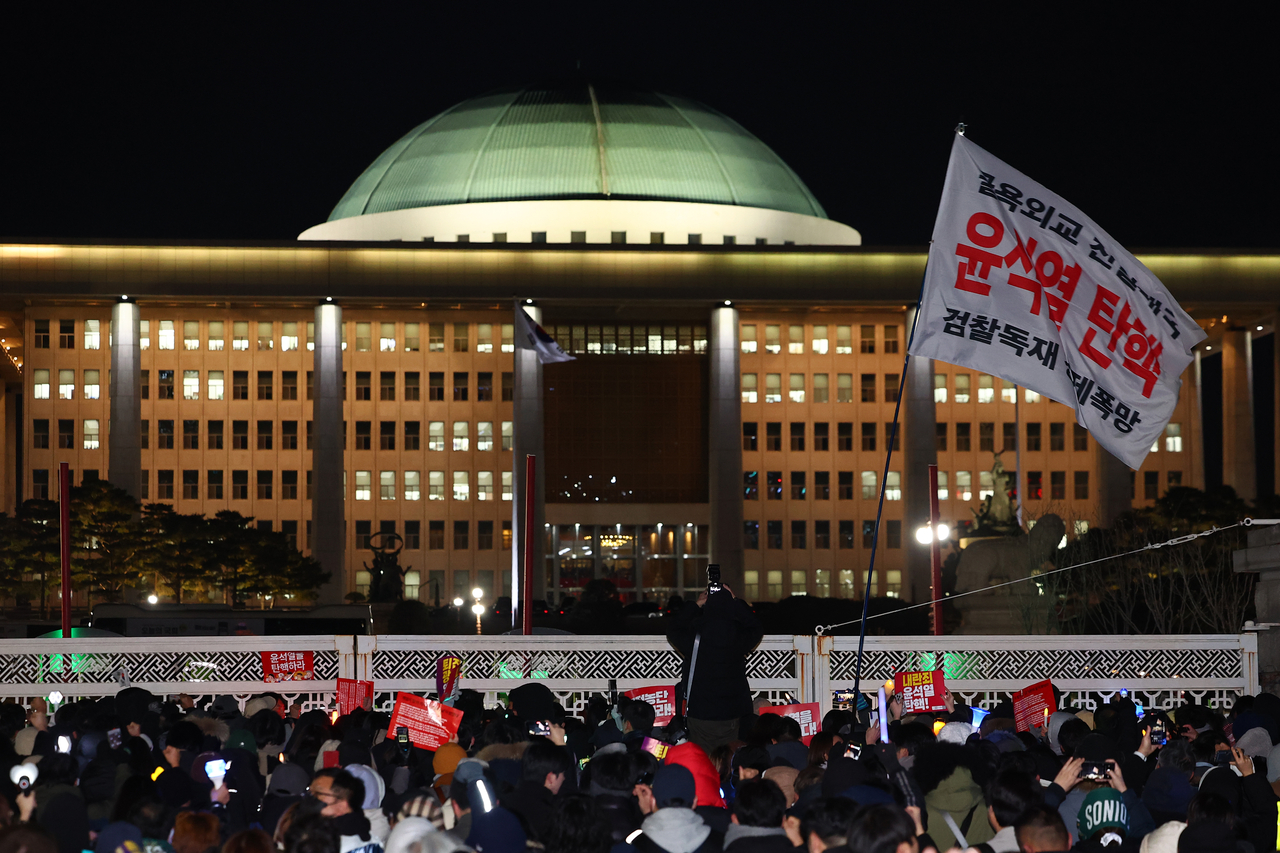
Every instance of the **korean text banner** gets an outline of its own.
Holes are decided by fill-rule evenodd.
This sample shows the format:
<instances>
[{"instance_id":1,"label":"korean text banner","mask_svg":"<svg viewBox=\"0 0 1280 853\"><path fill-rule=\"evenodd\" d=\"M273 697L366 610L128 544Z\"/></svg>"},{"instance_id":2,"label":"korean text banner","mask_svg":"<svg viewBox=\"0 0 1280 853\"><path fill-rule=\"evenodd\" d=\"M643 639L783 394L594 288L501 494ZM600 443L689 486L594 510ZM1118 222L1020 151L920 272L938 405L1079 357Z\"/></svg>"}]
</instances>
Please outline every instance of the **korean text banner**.
<instances>
[{"instance_id":1,"label":"korean text banner","mask_svg":"<svg viewBox=\"0 0 1280 853\"><path fill-rule=\"evenodd\" d=\"M946 689L942 670L936 671L899 673L895 675L894 691L903 703L902 713L915 713L947 710L945 695Z\"/></svg>"},{"instance_id":2,"label":"korean text banner","mask_svg":"<svg viewBox=\"0 0 1280 853\"><path fill-rule=\"evenodd\" d=\"M295 652L264 652L261 655L264 682L271 683L314 679L314 655L313 651Z\"/></svg>"},{"instance_id":3,"label":"korean text banner","mask_svg":"<svg viewBox=\"0 0 1280 853\"><path fill-rule=\"evenodd\" d=\"M338 678L336 682L337 702L340 715L348 715L358 708L371 710L374 690L374 682L370 681Z\"/></svg>"},{"instance_id":4,"label":"korean text banner","mask_svg":"<svg viewBox=\"0 0 1280 853\"><path fill-rule=\"evenodd\" d=\"M456 735L463 716L463 712L437 702L406 693L398 693L387 733L387 739L395 739L398 727L407 727L410 741L418 747L433 751Z\"/></svg>"},{"instance_id":5,"label":"korean text banner","mask_svg":"<svg viewBox=\"0 0 1280 853\"><path fill-rule=\"evenodd\" d=\"M1075 409L1077 419L1103 447L1132 468L1138 468L1171 417L1179 395L1181 375L1193 358L1191 348L1206 336L1150 271L1075 206L957 134L953 145L930 251L921 310L910 353L998 375Z\"/></svg>"},{"instance_id":6,"label":"korean text banner","mask_svg":"<svg viewBox=\"0 0 1280 853\"><path fill-rule=\"evenodd\" d=\"M673 719L675 711L675 700L674 689L671 685L637 688L624 691L624 695L632 699L644 701L653 706L655 713L655 726L665 726Z\"/></svg>"},{"instance_id":7,"label":"korean text banner","mask_svg":"<svg viewBox=\"0 0 1280 853\"><path fill-rule=\"evenodd\" d=\"M808 747L813 736L819 733L821 729L821 722L822 714L817 702L790 705L769 707L762 709L760 713L771 713L795 719L801 728L801 741Z\"/></svg>"},{"instance_id":8,"label":"korean text banner","mask_svg":"<svg viewBox=\"0 0 1280 853\"><path fill-rule=\"evenodd\" d=\"M1014 693L1013 698L1016 731L1029 731L1035 727L1045 726L1051 713L1056 709L1056 702L1051 681L1044 680Z\"/></svg>"}]
</instances>

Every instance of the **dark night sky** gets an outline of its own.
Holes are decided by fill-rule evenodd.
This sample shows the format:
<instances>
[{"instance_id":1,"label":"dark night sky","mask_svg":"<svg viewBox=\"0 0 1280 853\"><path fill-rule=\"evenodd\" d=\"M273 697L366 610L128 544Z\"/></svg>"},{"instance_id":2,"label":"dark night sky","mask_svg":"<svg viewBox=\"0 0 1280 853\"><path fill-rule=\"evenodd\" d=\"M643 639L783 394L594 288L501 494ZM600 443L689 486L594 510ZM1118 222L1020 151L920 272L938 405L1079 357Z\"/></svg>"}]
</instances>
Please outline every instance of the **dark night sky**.
<instances>
[{"instance_id":1,"label":"dark night sky","mask_svg":"<svg viewBox=\"0 0 1280 853\"><path fill-rule=\"evenodd\" d=\"M834 218L860 229L868 245L924 246L936 211L953 126L964 119L975 142L1076 203L1129 247L1276 247L1280 241L1276 154L1277 72L1274 17L1153 22L1119 5L1039 4L1049 11L1013 14L978 3L941 17L921 3L894 17L863 7L813 13L800 4L540 6L535 14L496 4L465 3L466 16L442 17L444 5L386 6L365 3L356 11L329 12L300 4L267 13L202 4L182 20L121 12L118 4L98 18L49 4L9 18L0 69L4 83L0 146L4 170L0 231L6 237L288 239L319 221L376 155L414 125L460 100L500 85L533 82L570 71L579 59L594 78L620 80L694 97L734 117L789 161Z\"/></svg>"}]
</instances>

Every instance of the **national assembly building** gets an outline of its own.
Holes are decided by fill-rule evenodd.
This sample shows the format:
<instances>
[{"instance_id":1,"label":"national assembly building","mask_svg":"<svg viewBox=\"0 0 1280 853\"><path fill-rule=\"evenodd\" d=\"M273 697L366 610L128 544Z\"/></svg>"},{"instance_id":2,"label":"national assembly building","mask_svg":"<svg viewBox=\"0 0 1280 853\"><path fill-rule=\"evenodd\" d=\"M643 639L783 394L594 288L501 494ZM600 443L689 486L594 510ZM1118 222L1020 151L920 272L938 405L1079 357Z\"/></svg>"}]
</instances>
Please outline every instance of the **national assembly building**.
<instances>
[{"instance_id":1,"label":"national assembly building","mask_svg":"<svg viewBox=\"0 0 1280 853\"><path fill-rule=\"evenodd\" d=\"M1259 252L1136 251L1209 335L1197 348L1170 423L1136 473L1101 450L1067 407L993 376L920 358L908 363L899 437L886 478L883 471L926 250L862 246L856 227L829 220L818 200L776 153L729 117L682 97L589 84L496 91L461 103L414 128L375 159L323 221L288 242L0 241L0 336L3 340L0 510L12 514L25 499L57 497L58 463L69 462L75 483L105 478L144 502L165 502L184 514L234 510L288 536L333 574L318 601L335 604L369 587L370 538L383 531L403 537L406 597L429 601L509 595L522 541L525 455L536 456L534 597L557 603L598 577L615 583L624 602L656 601L704 588L708 562L721 564L726 582L750 600L862 596L882 487L886 502L872 595L929 599L929 550L914 535L929 519L927 465L937 463L941 519L963 531L992 487L994 455L1011 472L1026 519L1056 511L1074 536L1181 486L1213 489L1227 483L1248 500L1276 492L1277 320L1280 256ZM575 360L542 365L533 351L514 347L515 310L536 319Z\"/></svg>"}]
</instances>

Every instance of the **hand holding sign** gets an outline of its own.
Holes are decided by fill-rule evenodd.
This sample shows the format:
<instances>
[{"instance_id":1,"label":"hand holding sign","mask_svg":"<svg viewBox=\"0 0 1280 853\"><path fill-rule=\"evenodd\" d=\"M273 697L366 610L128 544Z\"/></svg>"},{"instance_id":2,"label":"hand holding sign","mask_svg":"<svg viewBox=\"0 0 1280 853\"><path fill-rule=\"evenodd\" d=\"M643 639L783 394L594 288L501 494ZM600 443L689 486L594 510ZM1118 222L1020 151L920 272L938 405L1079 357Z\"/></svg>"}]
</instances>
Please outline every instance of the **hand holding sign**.
<instances>
[{"instance_id":1,"label":"hand holding sign","mask_svg":"<svg viewBox=\"0 0 1280 853\"><path fill-rule=\"evenodd\" d=\"M395 738L397 729L402 726L408 729L409 739L416 746L433 751L456 736L464 712L437 702L406 693L398 693L392 717L387 732L387 738Z\"/></svg>"}]
</instances>

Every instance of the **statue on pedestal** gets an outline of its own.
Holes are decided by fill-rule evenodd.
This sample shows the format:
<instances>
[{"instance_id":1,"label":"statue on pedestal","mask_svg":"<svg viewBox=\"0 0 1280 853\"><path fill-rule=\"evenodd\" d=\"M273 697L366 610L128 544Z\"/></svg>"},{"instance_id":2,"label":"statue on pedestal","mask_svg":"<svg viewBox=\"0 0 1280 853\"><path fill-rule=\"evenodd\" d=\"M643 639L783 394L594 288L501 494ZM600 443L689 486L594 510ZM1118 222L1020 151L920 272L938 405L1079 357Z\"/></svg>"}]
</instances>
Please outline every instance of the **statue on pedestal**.
<instances>
[{"instance_id":1,"label":"statue on pedestal","mask_svg":"<svg viewBox=\"0 0 1280 853\"><path fill-rule=\"evenodd\" d=\"M400 568L398 561L398 555L403 548L403 539L399 534L392 532L379 532L370 536L370 550L374 552L373 565L364 564L365 569L370 572L369 599L370 603L392 603L401 601L403 597L403 575L405 570Z\"/></svg>"}]
</instances>

